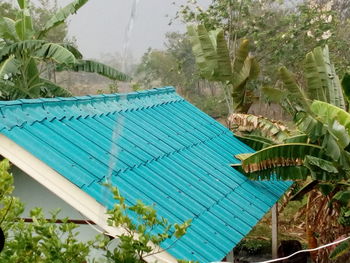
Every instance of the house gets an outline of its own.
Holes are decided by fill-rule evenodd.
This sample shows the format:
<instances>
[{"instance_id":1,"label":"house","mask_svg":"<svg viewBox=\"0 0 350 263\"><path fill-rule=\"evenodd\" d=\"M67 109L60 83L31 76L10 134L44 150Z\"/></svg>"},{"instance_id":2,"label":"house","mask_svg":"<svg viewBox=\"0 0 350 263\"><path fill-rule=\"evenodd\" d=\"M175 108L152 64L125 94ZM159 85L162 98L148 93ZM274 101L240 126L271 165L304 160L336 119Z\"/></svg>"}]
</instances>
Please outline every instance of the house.
<instances>
[{"instance_id":1,"label":"house","mask_svg":"<svg viewBox=\"0 0 350 263\"><path fill-rule=\"evenodd\" d=\"M230 131L178 95L172 87L155 89L131 93L64 98L21 100L5 102L0 102L0 154L7 158L26 174L16 181L19 188L29 196L45 195L36 197L42 204L52 199L46 196L48 190L57 196L48 206L56 209L57 199L62 200L75 211L75 216L80 214L94 222L103 229L113 234L119 233L117 229L107 226L105 210L112 207L114 203L112 196L101 183L107 181L117 186L130 203L140 200L149 205L154 205L158 213L173 223L192 219L192 223L185 235L166 251L154 256L161 262L176 262L175 258L197 260L202 263L218 261L225 257L265 214L290 186L290 182L263 182L251 181L229 166L238 161L233 155L253 151L234 137ZM41 184L40 191L35 189L35 181ZM162 247L166 248L171 244L165 242Z\"/></svg>"}]
</instances>

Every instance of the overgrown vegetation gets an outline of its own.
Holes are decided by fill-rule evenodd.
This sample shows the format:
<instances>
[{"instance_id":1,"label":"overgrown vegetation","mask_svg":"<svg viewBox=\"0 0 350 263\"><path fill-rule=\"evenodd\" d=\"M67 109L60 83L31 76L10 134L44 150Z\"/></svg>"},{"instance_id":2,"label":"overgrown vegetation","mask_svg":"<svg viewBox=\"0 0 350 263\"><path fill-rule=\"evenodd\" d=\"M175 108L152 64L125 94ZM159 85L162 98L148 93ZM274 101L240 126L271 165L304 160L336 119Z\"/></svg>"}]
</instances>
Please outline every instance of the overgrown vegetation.
<instances>
[{"instance_id":1,"label":"overgrown vegetation","mask_svg":"<svg viewBox=\"0 0 350 263\"><path fill-rule=\"evenodd\" d=\"M70 92L55 83L55 72L64 70L81 71L96 73L115 80L128 80L126 75L109 66L90 60L84 60L82 55L75 46L70 43L51 42L50 40L56 41L61 39L50 36L46 37L52 30L65 23L65 20L72 14L76 13L88 0L76 0L51 15L49 19L43 23L41 13L36 13L40 15L37 19L36 27L34 27L30 7L26 0L18 0L19 9L15 10L15 20L4 16L0 16L0 99L5 100L10 100L22 98L31 98L61 96L71 96ZM41 22L44 24L39 28Z\"/></svg>"}]
</instances>

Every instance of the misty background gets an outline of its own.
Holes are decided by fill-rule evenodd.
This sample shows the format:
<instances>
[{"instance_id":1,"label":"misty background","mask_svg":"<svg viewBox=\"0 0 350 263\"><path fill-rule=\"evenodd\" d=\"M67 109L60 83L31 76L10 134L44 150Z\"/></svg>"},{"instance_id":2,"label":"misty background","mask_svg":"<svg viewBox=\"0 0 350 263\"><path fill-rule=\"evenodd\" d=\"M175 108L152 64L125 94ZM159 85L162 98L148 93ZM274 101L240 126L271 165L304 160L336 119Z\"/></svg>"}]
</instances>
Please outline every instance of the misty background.
<instances>
[{"instance_id":1,"label":"misty background","mask_svg":"<svg viewBox=\"0 0 350 263\"><path fill-rule=\"evenodd\" d=\"M76 39L76 43L86 58L94 58L96 59L117 53L121 54L123 51L123 45L125 37L125 33L131 16L132 0L90 0L87 4L80 9L77 13L69 18L68 37ZM173 31L185 32L185 25L178 20L169 25L170 20L174 17L179 6L186 3L186 0L140 0L136 11L136 15L130 41L129 52L131 59L138 61L148 48L157 49L162 49L165 38L165 33ZM70 0L58 0L58 4L62 7L71 2ZM204 6L208 6L211 0L201 0L197 2Z\"/></svg>"}]
</instances>

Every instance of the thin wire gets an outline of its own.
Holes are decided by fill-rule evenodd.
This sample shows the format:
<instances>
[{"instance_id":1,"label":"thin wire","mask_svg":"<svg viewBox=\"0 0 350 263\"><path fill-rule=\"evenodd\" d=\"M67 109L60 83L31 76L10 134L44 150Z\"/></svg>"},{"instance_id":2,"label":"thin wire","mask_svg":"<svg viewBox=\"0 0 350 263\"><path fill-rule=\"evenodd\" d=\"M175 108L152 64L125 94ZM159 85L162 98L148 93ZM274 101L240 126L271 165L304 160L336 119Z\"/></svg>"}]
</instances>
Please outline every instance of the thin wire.
<instances>
[{"instance_id":1,"label":"thin wire","mask_svg":"<svg viewBox=\"0 0 350 263\"><path fill-rule=\"evenodd\" d=\"M288 259L300 253L309 252L313 252L327 247L335 245L350 239L350 235L349 237L336 241L333 242L325 245L323 245L319 247L311 249L307 249L298 251L286 257L275 259L270 260L266 261L252 262L255 263L268 263L277 262Z\"/></svg>"}]
</instances>

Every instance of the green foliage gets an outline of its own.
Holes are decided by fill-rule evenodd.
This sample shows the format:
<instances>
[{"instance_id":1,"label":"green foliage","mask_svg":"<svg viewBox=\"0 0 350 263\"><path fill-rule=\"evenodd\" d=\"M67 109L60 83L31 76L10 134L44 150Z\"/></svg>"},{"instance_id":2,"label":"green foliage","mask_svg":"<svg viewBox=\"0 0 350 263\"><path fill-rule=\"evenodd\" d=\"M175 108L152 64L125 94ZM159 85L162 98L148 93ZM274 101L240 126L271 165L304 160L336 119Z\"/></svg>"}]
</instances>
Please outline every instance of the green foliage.
<instances>
[{"instance_id":1,"label":"green foliage","mask_svg":"<svg viewBox=\"0 0 350 263\"><path fill-rule=\"evenodd\" d=\"M328 44L334 52L332 59L339 62L339 69L342 74L349 65L348 43L347 38L349 34L348 20L343 18L344 9L340 8L343 4L338 1L329 6L329 1L311 1L291 2L287 3L277 0L264 0L260 1L248 0L244 1L236 0L220 0L212 1L207 8L202 8L196 1L188 0L186 4L180 6L176 18L188 23L197 23L202 24L209 30L223 28L225 35L233 48L235 39L247 38L252 40L252 48L262 66L263 75L267 77L261 81L266 82L277 79L273 73L277 64L282 64L299 73L302 69L299 63L305 53L317 46Z\"/></svg>"},{"instance_id":2,"label":"green foliage","mask_svg":"<svg viewBox=\"0 0 350 263\"><path fill-rule=\"evenodd\" d=\"M9 161L5 159L0 162L0 226L4 232L6 238L8 235L8 230L12 227L14 223L16 218L23 212L23 206L18 199L12 196L12 193L14 189L13 184L13 179L12 175L8 171L10 167Z\"/></svg>"},{"instance_id":3,"label":"green foliage","mask_svg":"<svg viewBox=\"0 0 350 263\"><path fill-rule=\"evenodd\" d=\"M235 54L233 66L231 68L231 61L229 49L225 39L223 30L213 30L208 32L202 24L197 26L188 26L188 33L191 39L194 54L196 58L196 62L202 77L210 81L219 81L225 84L227 91L232 97L232 108L233 112L247 112L251 105L251 102L247 100L249 91L247 83L250 80L257 78L259 71L259 67L255 58L249 55L249 41L245 39L239 46Z\"/></svg>"},{"instance_id":4,"label":"green foliage","mask_svg":"<svg viewBox=\"0 0 350 263\"><path fill-rule=\"evenodd\" d=\"M154 252L155 246L159 246L164 241L168 239L174 239L174 242L185 234L190 225L191 219L181 224L170 224L167 219L158 216L156 210L151 206L147 206L141 201L137 201L137 203L133 205L128 205L125 200L120 194L119 190L115 187L111 187L114 197L117 202L112 209L107 212L109 216L108 223L110 226L123 228L122 233L116 236L120 241L117 247L112 251L106 249L106 258L112 262L138 263L145 262L145 258L155 253L159 253L159 251Z\"/></svg>"},{"instance_id":5,"label":"green foliage","mask_svg":"<svg viewBox=\"0 0 350 263\"><path fill-rule=\"evenodd\" d=\"M69 92L51 81L50 76L55 68L78 71L94 72L114 80L128 80L127 76L113 68L97 62L82 60L82 55L75 47L69 44L56 43L45 40L47 35L53 30L64 24L65 20L68 16L77 12L88 0L78 0L74 1L50 16L50 18L41 29L33 26L33 18L31 15L31 9L26 0L18 1L19 8L16 12L16 20L4 17L0 17L0 99L6 100L10 99L61 96L70 96ZM41 0L42 5L48 1ZM41 10L39 14L47 14ZM44 18L39 15L39 20ZM43 76L47 75L48 79Z\"/></svg>"},{"instance_id":6,"label":"green foliage","mask_svg":"<svg viewBox=\"0 0 350 263\"><path fill-rule=\"evenodd\" d=\"M50 18L43 27L38 33L38 38L40 38L43 36L52 29L64 23L69 16L76 13L80 8L88 2L88 0L75 0L63 8L61 9Z\"/></svg>"},{"instance_id":7,"label":"green foliage","mask_svg":"<svg viewBox=\"0 0 350 263\"><path fill-rule=\"evenodd\" d=\"M260 255L269 254L271 251L271 241L260 239L244 239L235 247L234 252L236 254L243 252L246 252L248 256L249 255L251 256L256 255Z\"/></svg>"},{"instance_id":8,"label":"green foliage","mask_svg":"<svg viewBox=\"0 0 350 263\"><path fill-rule=\"evenodd\" d=\"M174 86L185 93L193 93L193 92L199 79L196 73L196 67L193 54L192 55L191 45L187 36L183 34L175 33L167 33L165 45L168 48L164 51L150 49L143 55L141 63L138 66L136 70L137 77L144 88L150 88L155 85L164 85L162 86L170 85Z\"/></svg>"},{"instance_id":9,"label":"green foliage","mask_svg":"<svg viewBox=\"0 0 350 263\"><path fill-rule=\"evenodd\" d=\"M341 243L332 251L330 255L330 259L335 259L342 256L343 255L350 251L350 241L348 240L346 241Z\"/></svg>"},{"instance_id":10,"label":"green foliage","mask_svg":"<svg viewBox=\"0 0 350 263\"><path fill-rule=\"evenodd\" d=\"M285 143L277 145L269 146L253 154L241 155L242 165L241 170L246 173L249 178L256 180L260 179L305 180L311 178L311 182L301 189L295 196L299 198L313 189L321 190L322 194L332 199L328 206L335 210L338 206L333 206L333 202L337 202L340 206L340 214L338 218L338 223L347 225L348 219L348 210L349 206L348 185L350 173L350 155L349 151L350 139L349 131L350 119L350 114L345 111L345 103L340 82L334 71L334 66L329 62L328 48L317 48L306 56L306 66L305 73L308 85L305 93L296 82L290 73L284 68L280 69L281 77L284 83L284 94L274 93L269 89L270 94L279 96L281 105L293 114L295 123L301 133L305 133L308 139L305 143ZM310 224L318 225L317 221ZM315 229L316 226L311 226L310 229ZM322 101L314 99L322 99Z\"/></svg>"},{"instance_id":11,"label":"green foliage","mask_svg":"<svg viewBox=\"0 0 350 263\"><path fill-rule=\"evenodd\" d=\"M43 262L84 262L89 253L92 242L83 243L78 241L77 238L78 232L76 231L77 225L67 222L68 218L64 219L62 224L56 224L58 212L52 213L51 219L47 220L44 216L41 209L37 208L31 211L30 213L33 223L29 224L21 220L13 224L7 238L5 249L0 255L0 262Z\"/></svg>"},{"instance_id":12,"label":"green foliage","mask_svg":"<svg viewBox=\"0 0 350 263\"><path fill-rule=\"evenodd\" d=\"M207 96L199 95L190 98L192 103L206 113L214 118L218 118L227 116L228 113L227 108L225 101L225 99L221 96Z\"/></svg>"},{"instance_id":13,"label":"green foliage","mask_svg":"<svg viewBox=\"0 0 350 263\"><path fill-rule=\"evenodd\" d=\"M5 248L0 254L0 262L21 262L25 263L34 262L42 263L55 262L84 262L89 252L92 242L83 243L77 241L77 225L67 222L68 219L63 220L63 224L55 224L58 215L58 211L52 214L51 220L47 221L42 213L41 209L34 209L29 213L34 223L30 224L18 219L24 211L23 204L16 198L12 196L13 187L13 177L8 171L10 167L8 160L0 161L0 227L4 230L5 236Z\"/></svg>"}]
</instances>

